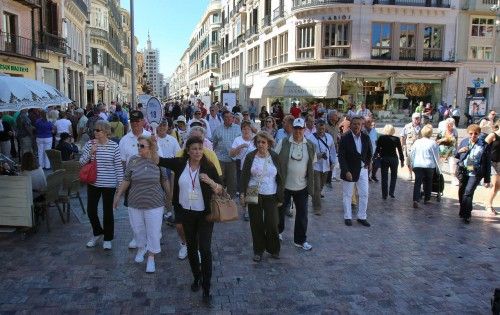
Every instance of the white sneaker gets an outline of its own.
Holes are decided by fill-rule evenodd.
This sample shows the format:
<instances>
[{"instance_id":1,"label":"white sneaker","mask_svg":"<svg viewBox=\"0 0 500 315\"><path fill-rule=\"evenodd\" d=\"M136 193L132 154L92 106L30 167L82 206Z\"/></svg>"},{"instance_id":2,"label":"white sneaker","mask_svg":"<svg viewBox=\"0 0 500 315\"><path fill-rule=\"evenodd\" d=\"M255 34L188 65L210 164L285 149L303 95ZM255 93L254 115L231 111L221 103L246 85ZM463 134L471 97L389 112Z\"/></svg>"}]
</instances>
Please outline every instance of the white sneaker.
<instances>
[{"instance_id":1,"label":"white sneaker","mask_svg":"<svg viewBox=\"0 0 500 315\"><path fill-rule=\"evenodd\" d=\"M311 250L312 248L312 247L308 242L304 242L303 244L294 243L295 246L303 249L307 251Z\"/></svg>"},{"instance_id":2,"label":"white sneaker","mask_svg":"<svg viewBox=\"0 0 500 315\"><path fill-rule=\"evenodd\" d=\"M147 273L154 273L155 271L155 265L154 256L149 256L147 261L146 272Z\"/></svg>"},{"instance_id":3,"label":"white sneaker","mask_svg":"<svg viewBox=\"0 0 500 315\"><path fill-rule=\"evenodd\" d=\"M111 241L104 241L103 244L103 249L107 250L111 250L112 249L112 245Z\"/></svg>"},{"instance_id":4,"label":"white sneaker","mask_svg":"<svg viewBox=\"0 0 500 315\"><path fill-rule=\"evenodd\" d=\"M279 240L282 241L283 241L283 238L282 233L279 233Z\"/></svg>"},{"instance_id":5,"label":"white sneaker","mask_svg":"<svg viewBox=\"0 0 500 315\"><path fill-rule=\"evenodd\" d=\"M133 239L129 242L128 247L130 249L135 249L137 248L137 244L135 240L136 239Z\"/></svg>"},{"instance_id":6,"label":"white sneaker","mask_svg":"<svg viewBox=\"0 0 500 315\"><path fill-rule=\"evenodd\" d=\"M94 236L87 242L86 247L91 248L96 246L98 242L102 241L103 235L97 235L99 236Z\"/></svg>"},{"instance_id":7,"label":"white sneaker","mask_svg":"<svg viewBox=\"0 0 500 315\"><path fill-rule=\"evenodd\" d=\"M185 244L181 243L181 246L179 250L178 257L180 260L184 260L187 256L188 255L187 250L187 246Z\"/></svg>"},{"instance_id":8,"label":"white sneaker","mask_svg":"<svg viewBox=\"0 0 500 315\"><path fill-rule=\"evenodd\" d=\"M135 262L140 263L142 263L144 261L144 257L147 251L146 248L139 248L137 251L135 258Z\"/></svg>"}]
</instances>

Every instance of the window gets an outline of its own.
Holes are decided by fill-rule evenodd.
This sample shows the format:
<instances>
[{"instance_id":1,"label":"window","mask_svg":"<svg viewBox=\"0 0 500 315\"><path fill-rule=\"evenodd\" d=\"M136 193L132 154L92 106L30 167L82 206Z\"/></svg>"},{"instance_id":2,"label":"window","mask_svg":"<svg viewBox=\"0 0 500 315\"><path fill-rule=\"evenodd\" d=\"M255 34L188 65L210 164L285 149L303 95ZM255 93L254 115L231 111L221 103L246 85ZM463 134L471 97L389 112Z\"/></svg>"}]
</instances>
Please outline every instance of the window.
<instances>
[{"instance_id":1,"label":"window","mask_svg":"<svg viewBox=\"0 0 500 315\"><path fill-rule=\"evenodd\" d=\"M350 23L328 23L323 25L323 58L350 58Z\"/></svg>"},{"instance_id":2,"label":"window","mask_svg":"<svg viewBox=\"0 0 500 315\"><path fill-rule=\"evenodd\" d=\"M438 61L442 60L442 42L443 26L430 26L426 25L424 28L424 38L423 47L424 45L423 60L426 61Z\"/></svg>"},{"instance_id":3,"label":"window","mask_svg":"<svg viewBox=\"0 0 500 315\"><path fill-rule=\"evenodd\" d=\"M247 55L247 64L248 62L247 68L247 72L251 73L252 71L253 73L253 49L249 49Z\"/></svg>"},{"instance_id":4,"label":"window","mask_svg":"<svg viewBox=\"0 0 500 315\"><path fill-rule=\"evenodd\" d=\"M390 23L372 23L372 46L371 59L391 59L391 39L392 31Z\"/></svg>"},{"instance_id":5,"label":"window","mask_svg":"<svg viewBox=\"0 0 500 315\"><path fill-rule=\"evenodd\" d=\"M473 59L482 60L492 60L492 54L493 48L490 46L471 46L469 50L469 58Z\"/></svg>"},{"instance_id":6,"label":"window","mask_svg":"<svg viewBox=\"0 0 500 315\"><path fill-rule=\"evenodd\" d=\"M400 24L400 32L399 45L400 49L399 58L401 60L415 60L416 46L415 40L416 40L415 36L416 32L416 24Z\"/></svg>"},{"instance_id":7,"label":"window","mask_svg":"<svg viewBox=\"0 0 500 315\"><path fill-rule=\"evenodd\" d=\"M478 37L487 37L492 38L493 36L494 24L494 19L492 18L473 18L472 21L471 36Z\"/></svg>"},{"instance_id":8,"label":"window","mask_svg":"<svg viewBox=\"0 0 500 315\"><path fill-rule=\"evenodd\" d=\"M315 25L310 25L306 26L297 28L297 59L310 59L314 58L314 50L315 40L314 35Z\"/></svg>"},{"instance_id":9,"label":"window","mask_svg":"<svg viewBox=\"0 0 500 315\"><path fill-rule=\"evenodd\" d=\"M264 67L268 67L271 66L271 50L272 46L271 44L271 40L269 40L264 43Z\"/></svg>"},{"instance_id":10,"label":"window","mask_svg":"<svg viewBox=\"0 0 500 315\"><path fill-rule=\"evenodd\" d=\"M272 38L272 65L276 65L278 62L278 44L277 37L273 37L275 38Z\"/></svg>"},{"instance_id":11,"label":"window","mask_svg":"<svg viewBox=\"0 0 500 315\"><path fill-rule=\"evenodd\" d=\"M278 63L284 63L288 61L288 33L286 32L280 35L279 36L279 59Z\"/></svg>"}]
</instances>

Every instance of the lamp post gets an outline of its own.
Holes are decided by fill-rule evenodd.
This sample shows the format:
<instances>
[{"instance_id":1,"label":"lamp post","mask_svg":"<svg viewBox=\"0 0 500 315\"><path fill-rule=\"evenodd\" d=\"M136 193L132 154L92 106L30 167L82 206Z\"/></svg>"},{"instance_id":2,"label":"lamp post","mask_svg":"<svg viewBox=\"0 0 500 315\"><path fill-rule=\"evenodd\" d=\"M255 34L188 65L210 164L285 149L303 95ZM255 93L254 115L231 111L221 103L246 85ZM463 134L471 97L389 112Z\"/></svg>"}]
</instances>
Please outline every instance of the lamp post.
<instances>
[{"instance_id":1,"label":"lamp post","mask_svg":"<svg viewBox=\"0 0 500 315\"><path fill-rule=\"evenodd\" d=\"M493 73L490 79L491 85L491 104L490 110L494 109L495 105L495 92L497 80L496 67L496 50L498 34L500 30L500 0L497 0L497 4L493 5L490 9L491 11L495 12L495 25L494 30L492 62L493 69Z\"/></svg>"},{"instance_id":2,"label":"lamp post","mask_svg":"<svg viewBox=\"0 0 500 315\"><path fill-rule=\"evenodd\" d=\"M211 73L210 78L210 84L209 88L210 94L210 100L212 106L213 101L215 88L214 85L215 78L213 74L214 73Z\"/></svg>"}]
</instances>

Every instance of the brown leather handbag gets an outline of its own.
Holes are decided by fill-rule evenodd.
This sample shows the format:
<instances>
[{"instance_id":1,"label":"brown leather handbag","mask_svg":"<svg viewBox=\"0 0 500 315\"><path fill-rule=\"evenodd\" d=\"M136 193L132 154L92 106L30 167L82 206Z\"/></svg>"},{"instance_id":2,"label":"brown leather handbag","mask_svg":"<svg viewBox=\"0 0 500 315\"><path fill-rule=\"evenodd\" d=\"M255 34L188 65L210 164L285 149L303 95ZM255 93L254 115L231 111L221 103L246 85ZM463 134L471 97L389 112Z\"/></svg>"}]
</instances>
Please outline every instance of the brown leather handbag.
<instances>
[{"instance_id":1,"label":"brown leather handbag","mask_svg":"<svg viewBox=\"0 0 500 315\"><path fill-rule=\"evenodd\" d=\"M211 212L206 216L206 220L210 222L228 222L238 220L239 217L237 204L230 196L224 188L222 194L213 194L211 201Z\"/></svg>"}]
</instances>

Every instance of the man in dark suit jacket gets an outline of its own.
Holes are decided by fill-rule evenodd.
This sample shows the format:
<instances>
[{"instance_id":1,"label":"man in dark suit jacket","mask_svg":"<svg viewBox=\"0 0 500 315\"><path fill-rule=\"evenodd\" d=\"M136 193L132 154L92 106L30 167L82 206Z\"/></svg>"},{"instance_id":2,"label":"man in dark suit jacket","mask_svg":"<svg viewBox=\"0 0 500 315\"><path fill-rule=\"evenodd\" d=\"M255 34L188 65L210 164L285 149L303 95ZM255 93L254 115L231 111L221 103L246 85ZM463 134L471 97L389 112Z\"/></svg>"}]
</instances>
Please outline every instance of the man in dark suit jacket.
<instances>
[{"instance_id":1,"label":"man in dark suit jacket","mask_svg":"<svg viewBox=\"0 0 500 315\"><path fill-rule=\"evenodd\" d=\"M366 219L367 217L366 211L368 200L368 187L369 169L371 168L372 152L372 147L370 139L367 135L361 132L363 121L362 117L355 117L351 120L350 131L343 135L339 143L338 156L341 172L341 178L343 181L343 202L345 223L348 227L352 225L352 215L351 200L355 183L358 190L359 198L359 203L357 217L357 221L368 228L370 225Z\"/></svg>"}]
</instances>

